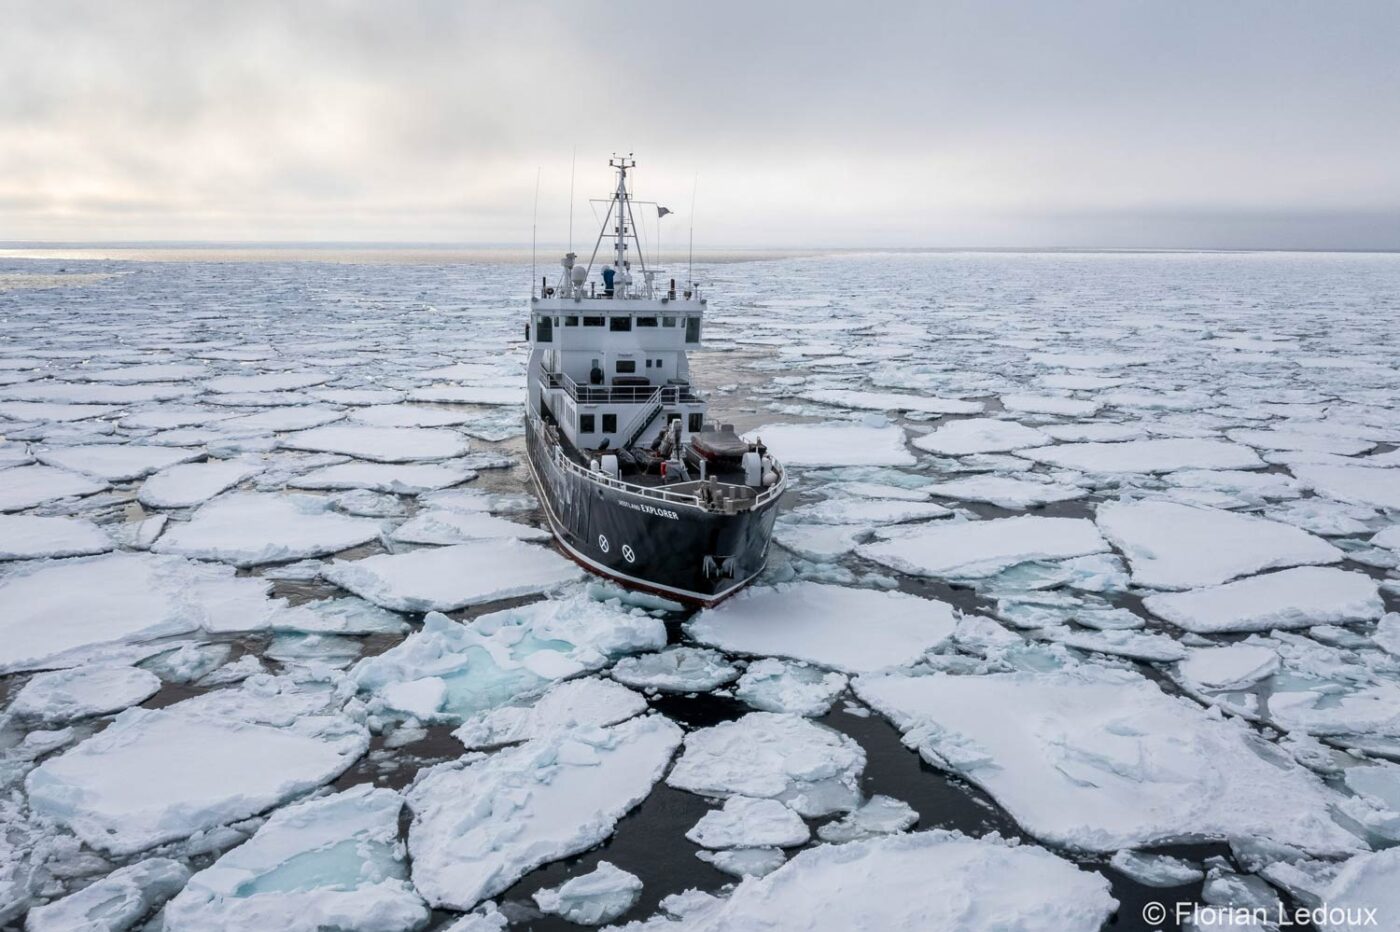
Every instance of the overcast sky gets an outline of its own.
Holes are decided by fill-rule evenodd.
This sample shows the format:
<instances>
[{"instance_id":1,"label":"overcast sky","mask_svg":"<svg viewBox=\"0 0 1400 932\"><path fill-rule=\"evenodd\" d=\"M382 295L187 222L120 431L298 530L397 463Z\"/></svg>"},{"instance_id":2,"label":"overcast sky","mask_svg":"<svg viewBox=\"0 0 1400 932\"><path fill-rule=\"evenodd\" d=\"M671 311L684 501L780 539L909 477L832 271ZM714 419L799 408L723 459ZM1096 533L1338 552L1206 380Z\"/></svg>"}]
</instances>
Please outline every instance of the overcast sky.
<instances>
[{"instance_id":1,"label":"overcast sky","mask_svg":"<svg viewBox=\"0 0 1400 932\"><path fill-rule=\"evenodd\" d=\"M540 240L561 242L567 235L570 159L578 151L576 240L594 235L586 196L607 192L611 151L637 153L636 193L676 209L663 230L669 243L682 240L697 175L696 242L716 246L1091 246L1400 248L1400 2L1356 0L1055 0L886 3L698 0L629 2L261 2L0 0L0 240L528 242L537 168L541 170Z\"/></svg>"}]
</instances>

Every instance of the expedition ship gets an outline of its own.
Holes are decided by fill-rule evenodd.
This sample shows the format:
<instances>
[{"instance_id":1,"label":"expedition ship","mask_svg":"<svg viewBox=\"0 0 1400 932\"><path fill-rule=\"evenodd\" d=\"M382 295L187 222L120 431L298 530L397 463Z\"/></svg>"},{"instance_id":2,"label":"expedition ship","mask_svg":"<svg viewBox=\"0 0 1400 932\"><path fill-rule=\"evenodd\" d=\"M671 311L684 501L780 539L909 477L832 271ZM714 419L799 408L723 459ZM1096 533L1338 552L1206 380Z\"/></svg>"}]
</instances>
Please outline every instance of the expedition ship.
<instances>
[{"instance_id":1,"label":"expedition ship","mask_svg":"<svg viewBox=\"0 0 1400 932\"><path fill-rule=\"evenodd\" d=\"M562 548L585 568L629 586L693 604L712 605L737 591L759 574L766 561L779 500L786 486L786 472L759 441L746 442L729 425L710 422L705 398L692 386L687 351L700 348L707 300L692 281L678 292L674 278L658 280L661 270L647 268L636 229L627 173L636 163L630 156L609 160L618 177L593 253L585 266L572 251L563 257L561 273L552 285L547 276L533 284L526 335L530 345L526 422L528 462L552 531ZM613 255L597 263L605 242Z\"/></svg>"}]
</instances>

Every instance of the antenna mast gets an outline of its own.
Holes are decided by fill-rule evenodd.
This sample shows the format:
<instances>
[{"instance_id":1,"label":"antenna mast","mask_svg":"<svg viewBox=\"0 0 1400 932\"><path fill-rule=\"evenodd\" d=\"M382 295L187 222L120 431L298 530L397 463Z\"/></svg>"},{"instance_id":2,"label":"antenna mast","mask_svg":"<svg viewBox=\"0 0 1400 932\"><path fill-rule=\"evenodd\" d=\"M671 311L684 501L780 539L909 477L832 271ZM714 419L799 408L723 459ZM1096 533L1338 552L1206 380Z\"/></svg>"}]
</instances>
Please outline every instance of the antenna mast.
<instances>
[{"instance_id":1,"label":"antenna mast","mask_svg":"<svg viewBox=\"0 0 1400 932\"><path fill-rule=\"evenodd\" d=\"M534 210L532 222L532 256L531 279L531 295L534 296L534 285L536 269L537 222L540 185L540 180L542 168L537 166L537 180L535 193Z\"/></svg>"}]
</instances>

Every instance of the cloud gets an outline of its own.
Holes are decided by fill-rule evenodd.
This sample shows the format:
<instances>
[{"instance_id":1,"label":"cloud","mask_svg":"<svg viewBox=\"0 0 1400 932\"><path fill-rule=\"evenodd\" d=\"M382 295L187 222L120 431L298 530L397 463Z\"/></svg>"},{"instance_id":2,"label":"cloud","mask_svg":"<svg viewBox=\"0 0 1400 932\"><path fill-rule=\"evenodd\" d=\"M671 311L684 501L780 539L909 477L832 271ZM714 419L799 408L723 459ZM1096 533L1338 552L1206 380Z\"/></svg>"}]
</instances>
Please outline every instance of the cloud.
<instances>
[{"instance_id":1,"label":"cloud","mask_svg":"<svg viewBox=\"0 0 1400 932\"><path fill-rule=\"evenodd\" d=\"M541 230L563 238L572 153L579 153L579 196L608 188L605 159L615 148L639 154L638 192L685 212L698 174L697 237L727 245L1192 245L1400 246L1390 214L1400 207L1400 67L1389 40L1400 31L1400 7L1384 1L1346 4L1059 2L826 3L654 2L170 2L116 3L11 0L0 7L0 238L58 240L164 239L520 242L528 236L537 168L542 170Z\"/></svg>"}]
</instances>

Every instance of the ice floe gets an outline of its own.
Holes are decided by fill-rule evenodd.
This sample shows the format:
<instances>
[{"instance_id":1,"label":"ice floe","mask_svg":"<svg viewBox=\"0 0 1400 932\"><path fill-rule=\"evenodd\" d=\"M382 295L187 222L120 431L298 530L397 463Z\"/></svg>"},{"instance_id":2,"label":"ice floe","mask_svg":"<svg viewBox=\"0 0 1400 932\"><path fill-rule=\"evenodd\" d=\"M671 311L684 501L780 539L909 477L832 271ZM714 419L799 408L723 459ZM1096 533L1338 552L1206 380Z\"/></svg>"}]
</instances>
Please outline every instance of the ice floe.
<instances>
[{"instance_id":1,"label":"ice floe","mask_svg":"<svg viewBox=\"0 0 1400 932\"><path fill-rule=\"evenodd\" d=\"M12 716L51 723L116 712L137 704L154 695L161 687L161 679L146 670L120 665L93 664L81 667L37 674L18 691L6 712Z\"/></svg>"},{"instance_id":2,"label":"ice floe","mask_svg":"<svg viewBox=\"0 0 1400 932\"><path fill-rule=\"evenodd\" d=\"M1261 468L1266 464L1248 447L1220 440L1189 438L1167 438L1106 443L1102 442L1066 443L1048 447L1016 450L1016 455L1039 462L1090 473L1162 473L1185 469L1242 469Z\"/></svg>"},{"instance_id":3,"label":"ice floe","mask_svg":"<svg viewBox=\"0 0 1400 932\"><path fill-rule=\"evenodd\" d=\"M248 841L223 855L209 867L195 874L163 911L167 932L197 932L208 929L256 931L272 929L311 932L324 929L406 932L425 926L429 912L407 879L409 873L397 832L404 798L394 791L361 785L337 794L290 805L275 812Z\"/></svg>"},{"instance_id":4,"label":"ice floe","mask_svg":"<svg viewBox=\"0 0 1400 932\"><path fill-rule=\"evenodd\" d=\"M233 460L211 460L206 462L180 464L158 472L146 479L138 491L138 500L145 506L158 508L185 508L202 504L222 492L260 473L264 467L255 463Z\"/></svg>"},{"instance_id":5,"label":"ice floe","mask_svg":"<svg viewBox=\"0 0 1400 932\"><path fill-rule=\"evenodd\" d=\"M1331 819L1328 810L1338 799L1315 776L1287 760L1239 722L1206 717L1194 703L1166 695L1153 683L1130 672L1082 667L1055 672L995 674L979 676L891 674L861 677L853 685L858 695L905 732L905 742L932 764L958 772L987 790L1029 832L1052 843L1095 852L1160 843L1257 835L1320 854L1340 854L1360 848L1360 842Z\"/></svg>"},{"instance_id":6,"label":"ice floe","mask_svg":"<svg viewBox=\"0 0 1400 932\"><path fill-rule=\"evenodd\" d=\"M79 518L0 514L0 561L11 560L84 556L102 553L113 549L113 542L106 532L90 521Z\"/></svg>"},{"instance_id":7,"label":"ice floe","mask_svg":"<svg viewBox=\"0 0 1400 932\"><path fill-rule=\"evenodd\" d=\"M468 453L468 443L461 435L451 430L427 428L397 428L343 425L330 425L287 435L281 438L281 445L289 449L343 454L376 462L397 463L451 459Z\"/></svg>"},{"instance_id":8,"label":"ice floe","mask_svg":"<svg viewBox=\"0 0 1400 932\"><path fill-rule=\"evenodd\" d=\"M287 485L295 488L324 490L362 489L406 495L441 490L476 478L476 471L457 462L448 461L437 463L418 463L406 464L350 462L322 467L290 480Z\"/></svg>"},{"instance_id":9,"label":"ice floe","mask_svg":"<svg viewBox=\"0 0 1400 932\"><path fill-rule=\"evenodd\" d=\"M1322 494L1346 502L1367 505L1400 512L1400 468L1338 465L1293 466L1294 475L1306 486Z\"/></svg>"},{"instance_id":10,"label":"ice floe","mask_svg":"<svg viewBox=\"0 0 1400 932\"><path fill-rule=\"evenodd\" d=\"M448 545L480 540L511 539L529 541L549 540L552 536L549 531L485 513L456 511L445 509L430 509L420 512L390 533L394 540L415 544Z\"/></svg>"},{"instance_id":11,"label":"ice floe","mask_svg":"<svg viewBox=\"0 0 1400 932\"><path fill-rule=\"evenodd\" d=\"M700 613L685 626L693 639L734 653L788 657L847 672L863 672L914 663L927 652L936 649L950 638L958 615L949 604L896 592L803 582L770 588L750 589ZM852 619L860 619L860 637L853 637Z\"/></svg>"},{"instance_id":12,"label":"ice floe","mask_svg":"<svg viewBox=\"0 0 1400 932\"><path fill-rule=\"evenodd\" d=\"M803 816L812 817L855 809L860 799L858 780L866 760L864 750L849 737L796 715L754 712L735 720L692 732L686 736L684 753L666 778L669 785L705 796L720 797L740 795L779 800Z\"/></svg>"},{"instance_id":13,"label":"ice floe","mask_svg":"<svg viewBox=\"0 0 1400 932\"><path fill-rule=\"evenodd\" d=\"M1030 561L1061 559L1108 551L1108 547L1093 523L1087 519L1021 516L1008 518L952 524L926 525L877 532L877 540L856 548L861 556L905 573L955 578L974 578L990 576L1017 564Z\"/></svg>"},{"instance_id":14,"label":"ice floe","mask_svg":"<svg viewBox=\"0 0 1400 932\"><path fill-rule=\"evenodd\" d=\"M111 482L122 482L140 478L175 464L195 459L203 454L186 450L133 444L105 444L62 447L38 451L37 457L41 463Z\"/></svg>"},{"instance_id":15,"label":"ice floe","mask_svg":"<svg viewBox=\"0 0 1400 932\"><path fill-rule=\"evenodd\" d=\"M25 919L25 932L120 932L135 927L138 922L180 891L190 875L188 868L176 861L166 858L150 858L118 869L73 894L30 910Z\"/></svg>"},{"instance_id":16,"label":"ice floe","mask_svg":"<svg viewBox=\"0 0 1400 932\"><path fill-rule=\"evenodd\" d=\"M1203 880L1205 875L1199 866L1169 855L1125 849L1114 854L1110 861L1112 867L1143 885L1156 888L1172 888L1197 883Z\"/></svg>"},{"instance_id":17,"label":"ice floe","mask_svg":"<svg viewBox=\"0 0 1400 932\"><path fill-rule=\"evenodd\" d=\"M710 691L737 678L740 671L727 662L722 654L716 651L686 646L672 646L657 652L626 657L618 661L611 671L611 676L624 685L637 689L684 693Z\"/></svg>"},{"instance_id":18,"label":"ice floe","mask_svg":"<svg viewBox=\"0 0 1400 932\"><path fill-rule=\"evenodd\" d=\"M615 724L640 714L648 708L645 698L628 688L610 680L589 677L562 682L528 704L503 706L469 716L452 734L469 749L496 747L566 731L581 725L604 726Z\"/></svg>"},{"instance_id":19,"label":"ice floe","mask_svg":"<svg viewBox=\"0 0 1400 932\"><path fill-rule=\"evenodd\" d=\"M154 551L225 562L240 566L289 561L338 552L378 538L382 529L378 521L346 516L333 511L327 499L301 495L279 495L251 492L230 492L203 504L186 523L173 524L153 546Z\"/></svg>"},{"instance_id":20,"label":"ice floe","mask_svg":"<svg viewBox=\"0 0 1400 932\"><path fill-rule=\"evenodd\" d=\"M572 878L557 887L538 891L532 896L542 912L557 915L579 925L600 925L614 920L629 910L637 901L643 886L640 879L607 861L599 861L595 869L587 874Z\"/></svg>"},{"instance_id":21,"label":"ice floe","mask_svg":"<svg viewBox=\"0 0 1400 932\"><path fill-rule=\"evenodd\" d=\"M847 677L838 673L830 673L802 663L789 662L768 658L751 663L736 686L735 696L751 707L761 711L791 713L812 717L824 715L847 686Z\"/></svg>"},{"instance_id":22,"label":"ice floe","mask_svg":"<svg viewBox=\"0 0 1400 932\"><path fill-rule=\"evenodd\" d=\"M1202 589L1150 595L1143 603L1150 612L1184 629L1198 633L1263 631L1278 628L1298 628L1324 624L1340 624L1378 619L1384 611L1377 582L1364 574L1327 567L1297 567Z\"/></svg>"},{"instance_id":23,"label":"ice floe","mask_svg":"<svg viewBox=\"0 0 1400 932\"><path fill-rule=\"evenodd\" d=\"M975 414L983 411L983 404L978 402L890 392L878 392L838 389L817 389L801 393L801 398L839 407L880 411L915 412L929 414Z\"/></svg>"},{"instance_id":24,"label":"ice floe","mask_svg":"<svg viewBox=\"0 0 1400 932\"><path fill-rule=\"evenodd\" d=\"M884 795L876 795L863 802L861 806L838 819L820 826L817 833L821 840L831 843L845 843L882 835L899 833L911 828L917 823L919 816L907 803Z\"/></svg>"},{"instance_id":25,"label":"ice floe","mask_svg":"<svg viewBox=\"0 0 1400 932\"><path fill-rule=\"evenodd\" d=\"M810 829L796 812L776 800L735 795L725 800L722 808L709 811L686 833L686 837L703 847L714 848L795 847L805 844L810 838Z\"/></svg>"},{"instance_id":26,"label":"ice floe","mask_svg":"<svg viewBox=\"0 0 1400 932\"><path fill-rule=\"evenodd\" d=\"M946 455L959 455L1010 451L1031 447L1037 447L1049 442L1048 436L1036 429L1011 421L988 418L970 418L948 422L914 441L915 446L924 451Z\"/></svg>"},{"instance_id":27,"label":"ice floe","mask_svg":"<svg viewBox=\"0 0 1400 932\"><path fill-rule=\"evenodd\" d=\"M1307 564L1337 563L1344 557L1341 550L1301 529L1263 518L1216 509L1195 507L1163 501L1112 502L1099 505L1095 518L1101 533L1127 557L1135 584L1149 588L1184 589L1215 585L1264 570Z\"/></svg>"},{"instance_id":28,"label":"ice floe","mask_svg":"<svg viewBox=\"0 0 1400 932\"><path fill-rule=\"evenodd\" d=\"M503 891L534 867L583 851L610 836L618 820L644 799L667 767L683 735L678 727L663 717L651 715L606 728L578 728L563 734L533 740L480 759L440 766L422 774L406 794L414 817L408 835L414 885L430 904L465 910Z\"/></svg>"},{"instance_id":29,"label":"ice floe","mask_svg":"<svg viewBox=\"0 0 1400 932\"><path fill-rule=\"evenodd\" d=\"M876 426L845 423L824 423L820 424L770 424L750 430L743 436L750 441L761 439L788 466L826 467L874 465L901 466L913 465L917 459L906 449L904 430L896 425Z\"/></svg>"},{"instance_id":30,"label":"ice floe","mask_svg":"<svg viewBox=\"0 0 1400 932\"><path fill-rule=\"evenodd\" d=\"M966 501L983 502L1010 509L1025 509L1033 506L1077 499L1087 495L1089 490L1070 485L1018 477L980 475L932 483L924 488L936 496Z\"/></svg>"},{"instance_id":31,"label":"ice floe","mask_svg":"<svg viewBox=\"0 0 1400 932\"><path fill-rule=\"evenodd\" d=\"M0 512L18 511L60 499L94 494L108 488L108 483L61 469L43 465L22 465L0 471Z\"/></svg>"}]
</instances>

